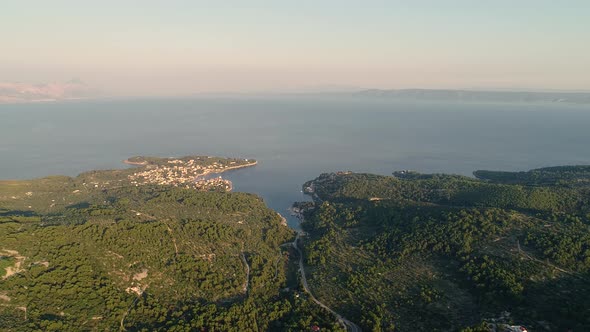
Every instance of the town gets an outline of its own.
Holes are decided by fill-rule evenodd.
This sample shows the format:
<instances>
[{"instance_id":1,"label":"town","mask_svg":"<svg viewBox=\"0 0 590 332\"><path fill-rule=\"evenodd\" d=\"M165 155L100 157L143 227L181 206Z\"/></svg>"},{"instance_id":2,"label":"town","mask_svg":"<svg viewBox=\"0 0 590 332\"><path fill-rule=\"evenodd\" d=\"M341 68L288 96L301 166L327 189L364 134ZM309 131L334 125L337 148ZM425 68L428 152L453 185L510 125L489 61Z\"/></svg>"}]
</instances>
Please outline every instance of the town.
<instances>
[{"instance_id":1,"label":"town","mask_svg":"<svg viewBox=\"0 0 590 332\"><path fill-rule=\"evenodd\" d=\"M149 184L168 185L179 187L193 188L202 191L232 191L232 182L219 176L214 178L206 178L206 175L214 173L220 173L228 170L255 165L256 161L250 162L245 159L246 164L239 164L235 160L225 164L217 161L205 166L200 160L190 159L171 159L163 163L153 163L146 165L144 169L127 176L131 183L136 186Z\"/></svg>"}]
</instances>

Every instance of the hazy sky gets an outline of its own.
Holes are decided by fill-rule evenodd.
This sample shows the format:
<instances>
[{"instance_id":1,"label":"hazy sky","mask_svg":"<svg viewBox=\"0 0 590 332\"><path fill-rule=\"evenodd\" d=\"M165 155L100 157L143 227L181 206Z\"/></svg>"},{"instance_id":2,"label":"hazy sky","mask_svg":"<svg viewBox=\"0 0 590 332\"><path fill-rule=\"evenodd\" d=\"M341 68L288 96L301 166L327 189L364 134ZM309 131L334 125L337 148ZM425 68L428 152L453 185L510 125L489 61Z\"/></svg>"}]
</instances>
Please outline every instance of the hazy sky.
<instances>
[{"instance_id":1,"label":"hazy sky","mask_svg":"<svg viewBox=\"0 0 590 332\"><path fill-rule=\"evenodd\" d=\"M180 94L217 91L280 91L332 86L378 88L517 88L590 90L590 0L506 0L456 0L358 1L336 0L215 1L177 0L155 1L106 0L94 1L3 0L0 9L0 81L46 82L67 80L75 77L117 95L142 94Z\"/></svg>"}]
</instances>

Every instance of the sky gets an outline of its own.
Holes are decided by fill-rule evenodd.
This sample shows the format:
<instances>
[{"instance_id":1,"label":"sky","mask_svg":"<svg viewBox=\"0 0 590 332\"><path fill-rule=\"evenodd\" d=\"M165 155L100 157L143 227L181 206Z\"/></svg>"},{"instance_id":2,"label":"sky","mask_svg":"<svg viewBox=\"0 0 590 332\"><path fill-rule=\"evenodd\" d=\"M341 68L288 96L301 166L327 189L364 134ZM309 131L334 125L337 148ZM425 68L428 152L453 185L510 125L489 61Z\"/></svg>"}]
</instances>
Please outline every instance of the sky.
<instances>
[{"instance_id":1,"label":"sky","mask_svg":"<svg viewBox=\"0 0 590 332\"><path fill-rule=\"evenodd\" d=\"M404 88L590 90L590 1L584 0L509 0L480 1L468 0L361 0L218 1L180 0L153 1L113 0L89 1L3 0L0 12L0 82L56 82L77 78L112 95L179 95L209 92L262 92L336 90L363 88L399 89Z\"/></svg>"}]
</instances>

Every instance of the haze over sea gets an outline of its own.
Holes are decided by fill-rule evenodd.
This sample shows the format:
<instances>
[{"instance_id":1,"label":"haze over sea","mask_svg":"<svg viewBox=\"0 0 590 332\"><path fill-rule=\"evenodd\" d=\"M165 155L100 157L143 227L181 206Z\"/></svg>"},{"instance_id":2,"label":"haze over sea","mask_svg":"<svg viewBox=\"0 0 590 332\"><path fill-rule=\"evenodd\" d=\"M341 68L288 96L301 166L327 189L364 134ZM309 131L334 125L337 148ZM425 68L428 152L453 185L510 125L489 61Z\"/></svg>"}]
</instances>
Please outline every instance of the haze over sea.
<instances>
[{"instance_id":1,"label":"haze over sea","mask_svg":"<svg viewBox=\"0 0 590 332\"><path fill-rule=\"evenodd\" d=\"M254 158L260 163L255 167L239 170L223 175L234 182L234 190L256 193L262 196L269 206L287 217L292 227L297 227L297 221L288 215L286 209L295 201L307 199L300 191L302 184L324 172L343 170L389 174L394 170L410 169L422 172L440 172L470 175L475 169L518 170L569 164L590 164L590 129L590 106L553 103L539 104L492 104L424 102L403 102L385 99L336 96L274 96L270 97L207 97L178 99L155 99L84 101L0 105L0 179L25 179L59 174L73 176L87 170L127 167L120 162L133 155L167 156L208 155Z\"/></svg>"}]
</instances>

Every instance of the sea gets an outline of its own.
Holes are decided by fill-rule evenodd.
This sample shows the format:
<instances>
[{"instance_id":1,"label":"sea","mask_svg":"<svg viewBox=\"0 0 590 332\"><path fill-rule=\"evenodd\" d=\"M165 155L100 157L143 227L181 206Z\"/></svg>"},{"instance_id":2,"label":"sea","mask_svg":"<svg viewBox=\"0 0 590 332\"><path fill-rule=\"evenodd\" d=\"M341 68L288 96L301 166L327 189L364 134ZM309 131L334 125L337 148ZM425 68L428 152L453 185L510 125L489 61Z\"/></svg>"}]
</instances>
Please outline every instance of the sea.
<instances>
[{"instance_id":1,"label":"sea","mask_svg":"<svg viewBox=\"0 0 590 332\"><path fill-rule=\"evenodd\" d=\"M256 167L235 170L222 175L233 182L235 190L259 194L270 207L286 217L291 228L299 228L298 220L287 211L294 201L310 200L301 191L303 183L325 172L345 171L366 172L388 175L397 170L413 170L426 173L451 173L471 176L473 171L480 169L517 171L549 166L590 164L590 105L555 103L530 104L403 101L384 98L335 95L275 95L271 96L201 96L189 98L147 98L73 101L0 105L0 179L27 179L59 174L73 176L88 170L124 168L123 159L138 155L161 156L208 155L257 159Z\"/></svg>"}]
</instances>

